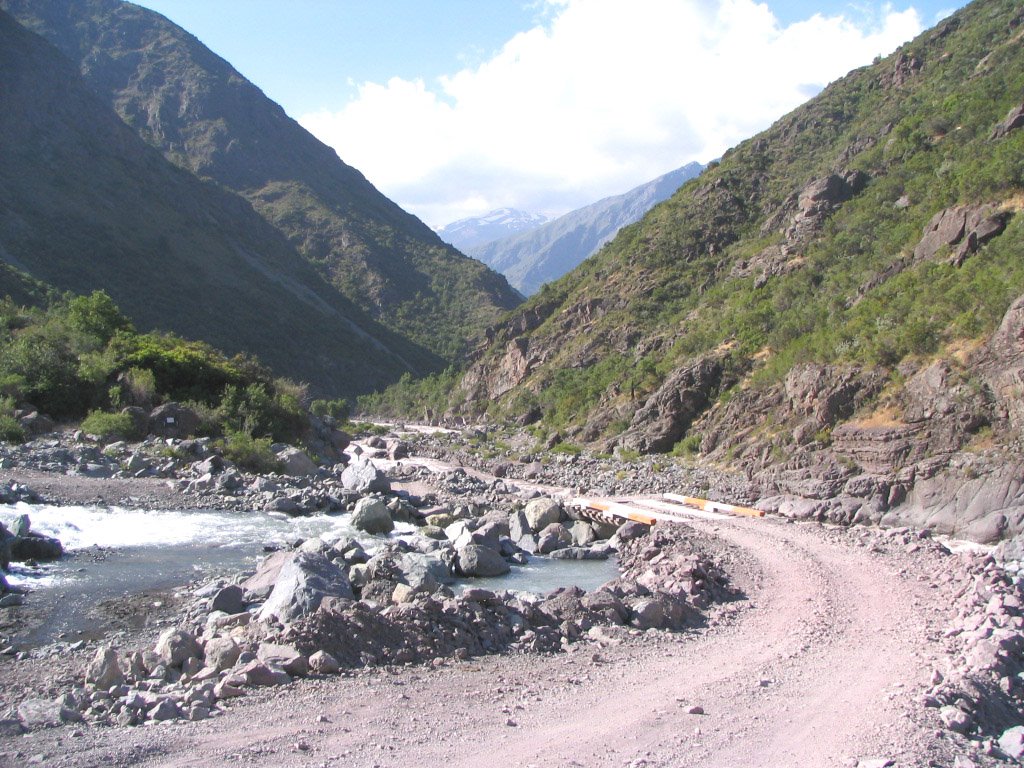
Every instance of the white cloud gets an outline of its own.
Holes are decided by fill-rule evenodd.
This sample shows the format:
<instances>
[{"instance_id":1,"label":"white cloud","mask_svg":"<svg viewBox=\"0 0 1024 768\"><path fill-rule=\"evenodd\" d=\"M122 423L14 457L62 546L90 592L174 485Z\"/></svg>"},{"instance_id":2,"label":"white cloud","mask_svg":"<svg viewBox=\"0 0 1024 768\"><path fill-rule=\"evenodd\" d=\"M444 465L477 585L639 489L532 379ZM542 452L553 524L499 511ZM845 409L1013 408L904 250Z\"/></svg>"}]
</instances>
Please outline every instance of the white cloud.
<instances>
[{"instance_id":1,"label":"white cloud","mask_svg":"<svg viewBox=\"0 0 1024 768\"><path fill-rule=\"evenodd\" d=\"M386 194L434 226L505 205L555 215L627 189L692 160L707 161L771 123L824 85L916 35L923 27L919 12L882 6L875 23L819 14L782 28L765 4L742 0L549 0L548 22L515 36L491 59L431 83L398 79L360 85L357 98L338 111L303 115L299 121L361 171Z\"/></svg>"}]
</instances>

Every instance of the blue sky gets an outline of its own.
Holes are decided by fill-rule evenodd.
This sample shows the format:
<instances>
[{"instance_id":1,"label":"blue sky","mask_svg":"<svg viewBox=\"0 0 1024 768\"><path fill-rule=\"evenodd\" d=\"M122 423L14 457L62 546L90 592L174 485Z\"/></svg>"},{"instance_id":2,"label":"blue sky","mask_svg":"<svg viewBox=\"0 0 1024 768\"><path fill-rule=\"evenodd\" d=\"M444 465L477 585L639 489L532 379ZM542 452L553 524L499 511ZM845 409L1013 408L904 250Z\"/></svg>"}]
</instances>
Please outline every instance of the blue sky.
<instances>
[{"instance_id":1,"label":"blue sky","mask_svg":"<svg viewBox=\"0 0 1024 768\"><path fill-rule=\"evenodd\" d=\"M961 0L836 0L816 2L736 0L301 0L144 0L138 3L160 12L198 37L395 200L433 226L507 205L553 216L625 190L693 160L706 161L759 130L847 71L889 51L964 4Z\"/></svg>"}]
</instances>

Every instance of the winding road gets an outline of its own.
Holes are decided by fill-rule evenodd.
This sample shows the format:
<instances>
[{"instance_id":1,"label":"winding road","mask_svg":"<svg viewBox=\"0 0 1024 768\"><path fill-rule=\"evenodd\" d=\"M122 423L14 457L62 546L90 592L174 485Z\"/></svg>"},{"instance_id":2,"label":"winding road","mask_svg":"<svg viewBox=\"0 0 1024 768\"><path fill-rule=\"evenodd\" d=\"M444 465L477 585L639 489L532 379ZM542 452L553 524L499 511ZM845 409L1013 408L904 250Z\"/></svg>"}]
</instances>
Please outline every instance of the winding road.
<instances>
[{"instance_id":1,"label":"winding road","mask_svg":"<svg viewBox=\"0 0 1024 768\"><path fill-rule=\"evenodd\" d=\"M286 689L264 690L232 703L230 711L212 721L121 730L89 730L76 740L44 733L26 737L26 754L45 753L49 765L244 766L432 766L461 767L634 766L768 767L883 766L953 765L955 747L916 702L944 657L941 632L952 617L951 585L934 577L943 566L937 553L906 557L901 542L889 547L883 533L791 523L775 518L694 518L688 525L716 543L724 568L746 597L720 611L705 630L683 634L652 632L586 644L560 655L495 657L394 671L374 670L330 679L302 681Z\"/></svg>"}]
</instances>

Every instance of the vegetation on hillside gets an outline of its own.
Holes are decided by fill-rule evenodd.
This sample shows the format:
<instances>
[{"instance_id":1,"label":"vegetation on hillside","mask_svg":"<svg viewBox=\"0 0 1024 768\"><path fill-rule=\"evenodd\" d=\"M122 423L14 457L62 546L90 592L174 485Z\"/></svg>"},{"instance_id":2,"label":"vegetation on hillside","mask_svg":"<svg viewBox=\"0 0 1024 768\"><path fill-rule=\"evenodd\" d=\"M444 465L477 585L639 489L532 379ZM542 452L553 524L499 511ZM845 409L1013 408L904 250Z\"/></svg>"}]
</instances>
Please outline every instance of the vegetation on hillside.
<instances>
[{"instance_id":1,"label":"vegetation on hillside","mask_svg":"<svg viewBox=\"0 0 1024 768\"><path fill-rule=\"evenodd\" d=\"M227 436L229 446L259 440L296 442L308 426L306 387L274 376L255 359L244 355L228 358L205 343L185 340L171 334L138 333L105 292L95 292L88 296L66 296L46 309L22 307L5 298L0 303L0 409L9 420L16 404L29 403L55 419L71 421L83 420L83 429L96 434L128 438L145 436L125 410L134 406L147 415L154 406L175 400L193 408L203 419L201 433Z\"/></svg>"},{"instance_id":2,"label":"vegetation on hillside","mask_svg":"<svg viewBox=\"0 0 1024 768\"><path fill-rule=\"evenodd\" d=\"M548 430L580 428L597 408L641 403L673 370L696 358L713 354L726 362L725 388L776 383L797 362L846 362L880 367L898 380L897 366L942 354L950 345L990 333L1012 300L1024 292L1021 216L1012 217L1005 232L955 267L948 246L930 258L914 259L913 250L935 213L956 205L989 203L1013 215L1024 202L1024 129L994 140L991 131L1024 96L1024 58L1020 54L1024 14L1014 0L978 0L887 58L848 75L756 137L742 144L562 280L548 285L495 330L474 372L474 380L494 375L514 339L531 365L527 377L497 402L483 395L462 405L459 391L450 406L519 415L525 407L539 406ZM813 179L862 172L863 187L833 207L808 237L793 239L784 233L798 212L798 196ZM620 419L606 424L603 437L612 437L629 424ZM440 380L416 388L444 390ZM399 403L406 395L392 392L385 399Z\"/></svg>"}]
</instances>

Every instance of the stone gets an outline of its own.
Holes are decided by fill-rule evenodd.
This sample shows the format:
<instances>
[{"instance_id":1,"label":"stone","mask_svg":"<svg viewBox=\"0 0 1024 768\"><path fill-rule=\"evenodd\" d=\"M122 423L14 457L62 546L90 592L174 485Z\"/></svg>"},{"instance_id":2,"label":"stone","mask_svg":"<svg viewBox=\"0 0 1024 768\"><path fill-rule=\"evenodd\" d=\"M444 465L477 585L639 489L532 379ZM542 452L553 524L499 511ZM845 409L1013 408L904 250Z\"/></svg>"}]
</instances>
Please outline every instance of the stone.
<instances>
[{"instance_id":1,"label":"stone","mask_svg":"<svg viewBox=\"0 0 1024 768\"><path fill-rule=\"evenodd\" d=\"M60 541L55 538L47 537L40 534L31 533L24 536L16 536L10 543L10 559L16 562L24 562L29 560L46 561L59 559L63 554L63 549Z\"/></svg>"},{"instance_id":2,"label":"stone","mask_svg":"<svg viewBox=\"0 0 1024 768\"><path fill-rule=\"evenodd\" d=\"M309 664L308 657L297 650L294 646L283 644L265 642L260 644L257 650L257 658L271 668L278 667L290 675L296 677L305 677L309 671Z\"/></svg>"},{"instance_id":3,"label":"stone","mask_svg":"<svg viewBox=\"0 0 1024 768\"><path fill-rule=\"evenodd\" d=\"M639 629L644 630L662 627L665 619L664 608L660 601L653 599L639 599L631 605L631 614L630 623Z\"/></svg>"},{"instance_id":4,"label":"stone","mask_svg":"<svg viewBox=\"0 0 1024 768\"><path fill-rule=\"evenodd\" d=\"M391 514L383 500L373 497L363 497L356 504L351 520L353 527L371 534L388 534L394 529L394 523Z\"/></svg>"},{"instance_id":5,"label":"stone","mask_svg":"<svg viewBox=\"0 0 1024 768\"><path fill-rule=\"evenodd\" d=\"M116 651L108 645L98 648L86 672L85 682L93 684L99 689L108 689L113 686L122 684L125 679Z\"/></svg>"},{"instance_id":6,"label":"stone","mask_svg":"<svg viewBox=\"0 0 1024 768\"><path fill-rule=\"evenodd\" d=\"M572 542L576 546L583 547L593 543L598 538L594 529L588 521L575 521L569 530Z\"/></svg>"},{"instance_id":7,"label":"stone","mask_svg":"<svg viewBox=\"0 0 1024 768\"><path fill-rule=\"evenodd\" d=\"M34 698L25 700L18 705L17 712L18 718L26 729L31 730L42 728L58 727L64 724L74 722L80 722L84 719L80 713L65 706L58 700Z\"/></svg>"},{"instance_id":8,"label":"stone","mask_svg":"<svg viewBox=\"0 0 1024 768\"><path fill-rule=\"evenodd\" d=\"M278 496L267 503L264 507L264 512L276 512L294 516L299 515L303 512L302 507L294 499L284 496Z\"/></svg>"},{"instance_id":9,"label":"stone","mask_svg":"<svg viewBox=\"0 0 1024 768\"><path fill-rule=\"evenodd\" d=\"M557 523L561 520L563 512L561 505L552 499L548 498L539 498L528 503L523 513L528 527L531 532L536 533L553 523Z\"/></svg>"},{"instance_id":10,"label":"stone","mask_svg":"<svg viewBox=\"0 0 1024 768\"><path fill-rule=\"evenodd\" d=\"M1013 131L1024 126L1024 104L1020 104L1012 108L1004 119L994 127L990 135L990 140L996 140L1004 137Z\"/></svg>"},{"instance_id":11,"label":"stone","mask_svg":"<svg viewBox=\"0 0 1024 768\"><path fill-rule=\"evenodd\" d=\"M507 561L495 550L476 544L470 544L457 550L457 557L458 569L464 576L477 577L497 576L506 574L511 570Z\"/></svg>"},{"instance_id":12,"label":"stone","mask_svg":"<svg viewBox=\"0 0 1024 768\"><path fill-rule=\"evenodd\" d=\"M341 669L340 664L334 656L327 652L321 650L312 654L309 658L309 668L312 673L320 675L337 674Z\"/></svg>"},{"instance_id":13,"label":"stone","mask_svg":"<svg viewBox=\"0 0 1024 768\"><path fill-rule=\"evenodd\" d=\"M169 402L155 408L149 415L149 433L166 438L185 438L195 434L201 423L199 415L193 410L175 402Z\"/></svg>"},{"instance_id":14,"label":"stone","mask_svg":"<svg viewBox=\"0 0 1024 768\"><path fill-rule=\"evenodd\" d=\"M411 552L402 554L396 562L399 571L398 577L414 589L433 593L443 585L450 583L455 580L448 565L437 555Z\"/></svg>"},{"instance_id":15,"label":"stone","mask_svg":"<svg viewBox=\"0 0 1024 768\"><path fill-rule=\"evenodd\" d=\"M943 706L939 712L939 716L946 728L955 732L963 734L967 733L973 725L973 720L969 714L954 706Z\"/></svg>"},{"instance_id":16,"label":"stone","mask_svg":"<svg viewBox=\"0 0 1024 768\"><path fill-rule=\"evenodd\" d=\"M1013 760L1019 762L1024 761L1024 726L1014 726L1004 731L998 740L999 748Z\"/></svg>"},{"instance_id":17,"label":"stone","mask_svg":"<svg viewBox=\"0 0 1024 768\"><path fill-rule=\"evenodd\" d=\"M245 678L247 684L253 686L269 686L284 685L291 682L290 676L281 668L269 665L259 660L253 660L244 666L240 671Z\"/></svg>"},{"instance_id":18,"label":"stone","mask_svg":"<svg viewBox=\"0 0 1024 768\"><path fill-rule=\"evenodd\" d=\"M182 714L177 704L168 698L165 698L160 701L147 712L147 719L151 720L155 722L159 722L181 718Z\"/></svg>"},{"instance_id":19,"label":"stone","mask_svg":"<svg viewBox=\"0 0 1024 768\"><path fill-rule=\"evenodd\" d=\"M270 595L258 613L259 620L277 619L282 622L288 622L312 614L326 597L354 598L350 582L343 569L320 553L297 552L284 562Z\"/></svg>"},{"instance_id":20,"label":"stone","mask_svg":"<svg viewBox=\"0 0 1024 768\"><path fill-rule=\"evenodd\" d=\"M241 653L241 649L233 638L226 636L211 638L207 641L204 649L206 666L219 672L230 668L235 665Z\"/></svg>"},{"instance_id":21,"label":"stone","mask_svg":"<svg viewBox=\"0 0 1024 768\"><path fill-rule=\"evenodd\" d=\"M287 551L280 551L271 554L261 562L254 574L241 584L242 588L248 593L265 596L269 594L277 580L283 566L293 558L294 554Z\"/></svg>"},{"instance_id":22,"label":"stone","mask_svg":"<svg viewBox=\"0 0 1024 768\"><path fill-rule=\"evenodd\" d=\"M540 554L549 554L555 551L572 545L573 541L571 534L561 523L552 523L543 528L538 534L538 539L537 552Z\"/></svg>"},{"instance_id":23,"label":"stone","mask_svg":"<svg viewBox=\"0 0 1024 768\"><path fill-rule=\"evenodd\" d=\"M384 474L365 457L359 456L348 466L343 470L340 478L344 488L359 493L390 492L390 484Z\"/></svg>"},{"instance_id":24,"label":"stone","mask_svg":"<svg viewBox=\"0 0 1024 768\"><path fill-rule=\"evenodd\" d=\"M173 628L169 628L160 635L155 647L155 652L167 666L179 668L188 658L199 658L202 654L194 635L184 630Z\"/></svg>"},{"instance_id":25,"label":"stone","mask_svg":"<svg viewBox=\"0 0 1024 768\"><path fill-rule=\"evenodd\" d=\"M246 694L239 686L234 684L225 679L215 684L214 693L217 699L227 699L240 697Z\"/></svg>"},{"instance_id":26,"label":"stone","mask_svg":"<svg viewBox=\"0 0 1024 768\"><path fill-rule=\"evenodd\" d=\"M221 611L228 614L237 614L243 612L245 608L244 596L245 592L241 586L235 585L229 585L219 590L213 598L210 607L210 611Z\"/></svg>"},{"instance_id":27,"label":"stone","mask_svg":"<svg viewBox=\"0 0 1024 768\"><path fill-rule=\"evenodd\" d=\"M277 452L277 457L282 466L284 474L295 477L307 476L316 474L318 467L306 453L300 449L290 446L288 446Z\"/></svg>"}]
</instances>

